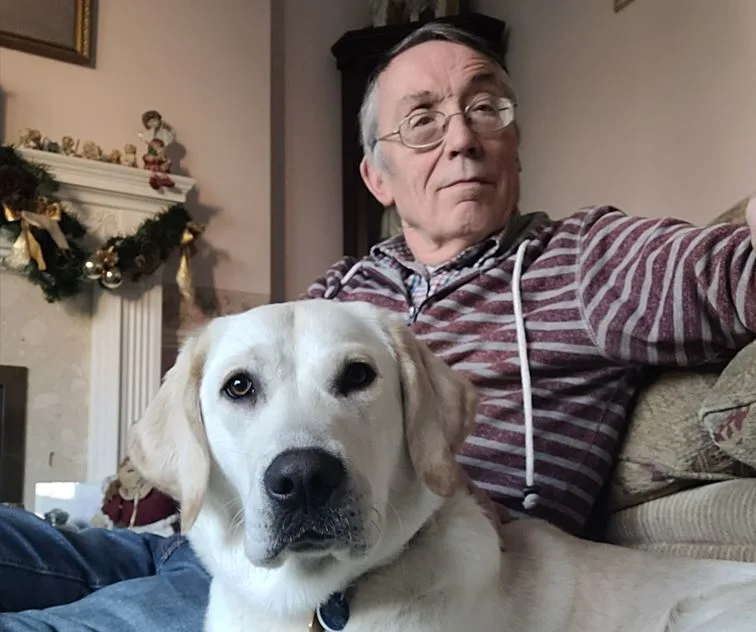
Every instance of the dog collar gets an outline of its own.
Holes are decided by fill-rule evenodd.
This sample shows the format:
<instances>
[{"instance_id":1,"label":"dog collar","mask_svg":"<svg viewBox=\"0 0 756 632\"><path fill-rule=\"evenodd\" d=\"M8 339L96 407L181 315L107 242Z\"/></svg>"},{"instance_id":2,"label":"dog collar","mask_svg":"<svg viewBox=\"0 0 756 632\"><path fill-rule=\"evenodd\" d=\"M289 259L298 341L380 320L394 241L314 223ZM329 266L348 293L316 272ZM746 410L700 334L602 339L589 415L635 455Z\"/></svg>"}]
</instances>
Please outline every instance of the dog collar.
<instances>
[{"instance_id":1,"label":"dog collar","mask_svg":"<svg viewBox=\"0 0 756 632\"><path fill-rule=\"evenodd\" d=\"M309 627L310 632L339 632L345 629L348 622L350 613L349 608L349 603L346 592L338 592L333 594L314 611Z\"/></svg>"}]
</instances>

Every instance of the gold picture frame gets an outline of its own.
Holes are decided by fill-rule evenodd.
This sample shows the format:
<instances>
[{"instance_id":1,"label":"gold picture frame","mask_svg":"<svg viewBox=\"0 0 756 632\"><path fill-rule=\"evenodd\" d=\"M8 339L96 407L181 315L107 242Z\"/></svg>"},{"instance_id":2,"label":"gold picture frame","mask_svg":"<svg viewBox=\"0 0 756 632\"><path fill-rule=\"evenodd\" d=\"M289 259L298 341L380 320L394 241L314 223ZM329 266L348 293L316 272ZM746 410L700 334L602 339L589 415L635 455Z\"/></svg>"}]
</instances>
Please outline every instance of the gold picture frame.
<instances>
[{"instance_id":1,"label":"gold picture frame","mask_svg":"<svg viewBox=\"0 0 756 632\"><path fill-rule=\"evenodd\" d=\"M83 66L90 66L93 60L92 17L94 0L3 0L0 5L0 46Z\"/></svg>"}]
</instances>

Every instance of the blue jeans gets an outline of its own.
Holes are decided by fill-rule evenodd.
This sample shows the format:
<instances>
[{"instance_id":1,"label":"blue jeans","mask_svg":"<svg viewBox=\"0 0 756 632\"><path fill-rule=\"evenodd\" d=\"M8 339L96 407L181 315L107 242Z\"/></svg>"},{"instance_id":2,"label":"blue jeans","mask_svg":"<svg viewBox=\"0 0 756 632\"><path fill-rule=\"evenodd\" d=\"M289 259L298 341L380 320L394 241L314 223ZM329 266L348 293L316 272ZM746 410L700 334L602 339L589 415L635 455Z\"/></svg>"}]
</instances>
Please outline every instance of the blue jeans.
<instances>
[{"instance_id":1,"label":"blue jeans","mask_svg":"<svg viewBox=\"0 0 756 632\"><path fill-rule=\"evenodd\" d=\"M77 532L56 529L30 512L0 506L0 632L201 632L208 598L209 577L185 539L177 535L166 538L123 530L87 529Z\"/></svg>"}]
</instances>

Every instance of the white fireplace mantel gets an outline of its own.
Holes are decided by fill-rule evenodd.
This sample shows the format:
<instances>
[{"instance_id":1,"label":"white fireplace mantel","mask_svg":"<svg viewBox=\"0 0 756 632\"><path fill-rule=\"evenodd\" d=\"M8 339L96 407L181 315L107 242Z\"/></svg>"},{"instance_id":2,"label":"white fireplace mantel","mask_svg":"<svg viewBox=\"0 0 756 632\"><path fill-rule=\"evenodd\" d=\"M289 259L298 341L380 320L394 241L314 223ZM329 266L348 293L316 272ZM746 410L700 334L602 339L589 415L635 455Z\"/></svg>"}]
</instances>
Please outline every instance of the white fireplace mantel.
<instances>
[{"instance_id":1,"label":"white fireplace mantel","mask_svg":"<svg viewBox=\"0 0 756 632\"><path fill-rule=\"evenodd\" d=\"M114 474L124 452L127 428L144 410L160 385L163 290L159 272L143 284L139 293L109 292L92 283L94 293L91 330L91 359L90 364L87 481L97 483ZM60 185L57 195L99 241L118 234L130 234L146 219L177 203L183 203L196 183L192 178L172 175L176 188L154 191L149 184L150 172L140 169L29 149L17 149L28 160L45 164ZM4 253L0 244L0 259Z\"/></svg>"}]
</instances>

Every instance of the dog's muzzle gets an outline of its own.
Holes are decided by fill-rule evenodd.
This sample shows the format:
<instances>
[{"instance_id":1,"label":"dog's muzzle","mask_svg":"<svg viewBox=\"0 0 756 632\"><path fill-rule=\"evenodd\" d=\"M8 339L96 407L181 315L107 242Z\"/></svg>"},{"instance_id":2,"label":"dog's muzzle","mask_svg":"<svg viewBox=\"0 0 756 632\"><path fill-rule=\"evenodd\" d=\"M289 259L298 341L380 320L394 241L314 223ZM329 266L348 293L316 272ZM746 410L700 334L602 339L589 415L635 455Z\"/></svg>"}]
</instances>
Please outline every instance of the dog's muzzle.
<instances>
[{"instance_id":1,"label":"dog's muzzle","mask_svg":"<svg viewBox=\"0 0 756 632\"><path fill-rule=\"evenodd\" d=\"M289 449L275 457L266 470L263 477L264 491L268 499L272 518L271 529L271 555L276 556L285 549L295 553L313 553L324 552L359 540L359 512L349 491L349 476L343 460L320 448Z\"/></svg>"}]
</instances>

